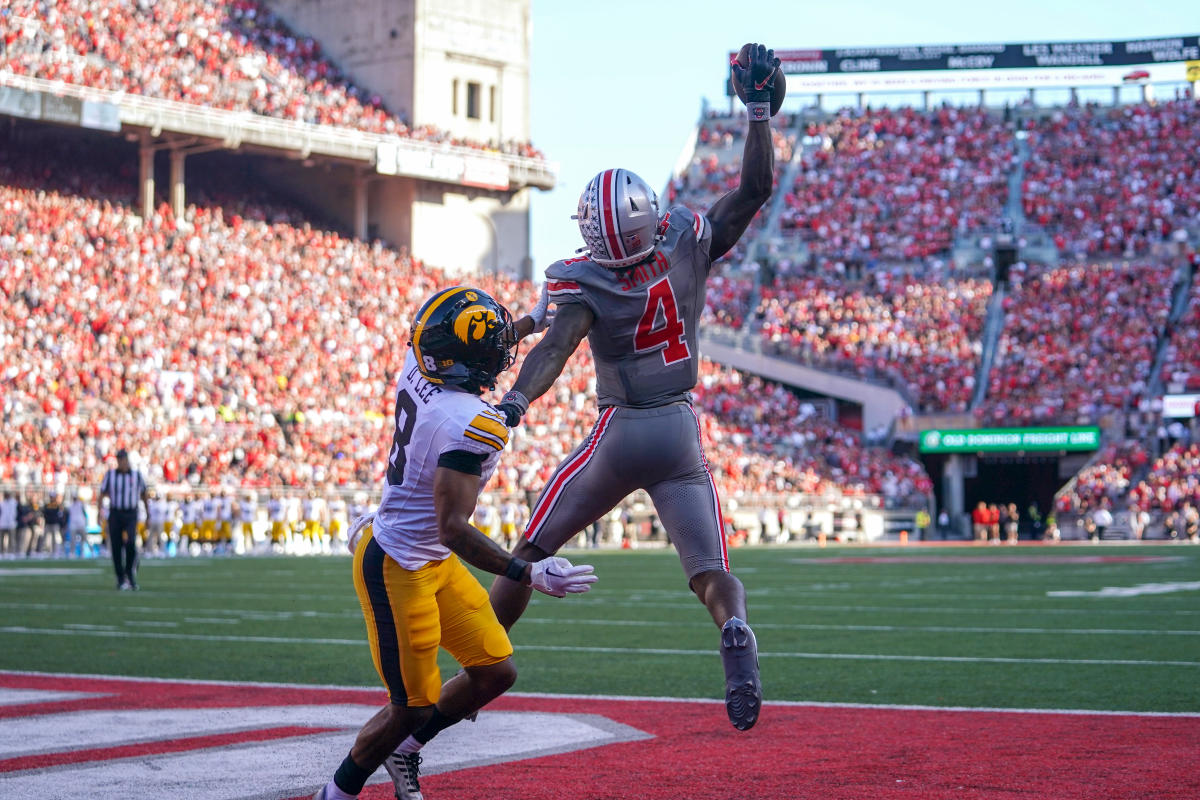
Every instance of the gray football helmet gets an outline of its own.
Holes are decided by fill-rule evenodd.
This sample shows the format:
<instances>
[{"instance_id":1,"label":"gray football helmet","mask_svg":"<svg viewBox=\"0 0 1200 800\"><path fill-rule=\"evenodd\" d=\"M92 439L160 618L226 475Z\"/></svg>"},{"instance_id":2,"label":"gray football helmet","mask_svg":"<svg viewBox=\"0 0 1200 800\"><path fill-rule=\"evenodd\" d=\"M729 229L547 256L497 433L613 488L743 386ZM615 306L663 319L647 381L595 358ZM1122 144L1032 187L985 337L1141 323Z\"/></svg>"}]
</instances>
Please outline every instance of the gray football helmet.
<instances>
[{"instance_id":1,"label":"gray football helmet","mask_svg":"<svg viewBox=\"0 0 1200 800\"><path fill-rule=\"evenodd\" d=\"M580 197L576 218L589 257L602 266L614 269L625 267L643 261L653 250L658 237L659 208L657 196L647 183L631 171L623 169L608 169L599 173L590 180Z\"/></svg>"}]
</instances>

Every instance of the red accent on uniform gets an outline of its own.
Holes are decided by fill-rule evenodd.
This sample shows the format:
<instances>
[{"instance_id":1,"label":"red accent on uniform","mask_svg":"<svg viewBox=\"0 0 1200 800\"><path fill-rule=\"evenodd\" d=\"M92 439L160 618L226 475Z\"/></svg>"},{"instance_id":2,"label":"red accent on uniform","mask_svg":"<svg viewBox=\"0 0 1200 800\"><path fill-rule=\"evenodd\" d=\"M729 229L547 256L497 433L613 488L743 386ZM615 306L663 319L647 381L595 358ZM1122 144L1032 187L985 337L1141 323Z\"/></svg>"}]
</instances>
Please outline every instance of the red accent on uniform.
<instances>
[{"instance_id":1,"label":"red accent on uniform","mask_svg":"<svg viewBox=\"0 0 1200 800\"><path fill-rule=\"evenodd\" d=\"M601 212L612 259L624 259L626 255L618 237L616 229L615 216L612 205L615 201L616 191L614 186L616 178L616 170L606 170L600 178L600 200Z\"/></svg>"},{"instance_id":2,"label":"red accent on uniform","mask_svg":"<svg viewBox=\"0 0 1200 800\"><path fill-rule=\"evenodd\" d=\"M532 542L538 528L557 498L571 478L589 462L616 408L611 406L601 414L589 446L574 459L564 464L542 495L535 507L525 534L526 538Z\"/></svg>"},{"instance_id":3,"label":"red accent on uniform","mask_svg":"<svg viewBox=\"0 0 1200 800\"><path fill-rule=\"evenodd\" d=\"M570 281L548 281L546 285L548 292L563 291L576 291L580 288L578 283Z\"/></svg>"},{"instance_id":4,"label":"red accent on uniform","mask_svg":"<svg viewBox=\"0 0 1200 800\"><path fill-rule=\"evenodd\" d=\"M722 563L725 571L729 571L727 548L725 537L724 522L718 490L703 449L702 429L699 417L693 407L689 405L689 409L695 418L697 426L697 434L703 468L708 475L713 494L713 501L718 529Z\"/></svg>"},{"instance_id":5,"label":"red accent on uniform","mask_svg":"<svg viewBox=\"0 0 1200 800\"><path fill-rule=\"evenodd\" d=\"M633 339L636 352L641 353L662 348L664 367L688 359L692 356L685 337L686 333L685 325L679 314L673 288L668 277L664 277L648 288L646 306ZM663 311L664 325L656 330L654 326L660 306Z\"/></svg>"}]
</instances>

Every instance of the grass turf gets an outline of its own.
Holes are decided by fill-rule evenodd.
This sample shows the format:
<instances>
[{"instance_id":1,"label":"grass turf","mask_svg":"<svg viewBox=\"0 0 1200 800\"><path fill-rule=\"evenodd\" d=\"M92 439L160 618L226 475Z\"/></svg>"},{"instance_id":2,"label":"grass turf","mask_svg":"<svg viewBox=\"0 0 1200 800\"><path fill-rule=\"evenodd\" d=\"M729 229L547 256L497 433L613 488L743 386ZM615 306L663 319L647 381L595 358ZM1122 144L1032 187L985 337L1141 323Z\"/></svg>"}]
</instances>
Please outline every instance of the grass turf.
<instances>
[{"instance_id":1,"label":"grass turf","mask_svg":"<svg viewBox=\"0 0 1200 800\"><path fill-rule=\"evenodd\" d=\"M1104 596L1050 594L1197 581L1200 547L1067 545L1057 547L762 548L734 550L730 561L747 586L750 617L760 643L762 673L767 699L983 707L1200 712L1200 590ZM230 680L377 685L346 558L230 558L146 561L140 575L141 593L115 592L107 562L0 562L0 669ZM716 628L689 592L673 551L568 551L567 556L595 564L601 580L588 595L558 600L537 595L513 632L520 691L716 698L723 692ZM443 673L450 675L454 664L443 652Z\"/></svg>"}]
</instances>

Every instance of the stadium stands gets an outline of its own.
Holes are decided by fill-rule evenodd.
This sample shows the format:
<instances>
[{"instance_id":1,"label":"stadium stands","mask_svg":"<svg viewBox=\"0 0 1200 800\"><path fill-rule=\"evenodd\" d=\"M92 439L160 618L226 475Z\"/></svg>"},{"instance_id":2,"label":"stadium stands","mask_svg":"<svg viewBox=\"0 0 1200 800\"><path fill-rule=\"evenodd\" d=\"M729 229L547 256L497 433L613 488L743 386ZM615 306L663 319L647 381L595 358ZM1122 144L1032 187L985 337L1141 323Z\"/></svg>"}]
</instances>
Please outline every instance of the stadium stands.
<instances>
[{"instance_id":1,"label":"stadium stands","mask_svg":"<svg viewBox=\"0 0 1200 800\"><path fill-rule=\"evenodd\" d=\"M1177 385L1189 392L1200 392L1200 282L1193 282L1188 299L1187 310L1178 324L1174 327L1163 368L1162 375L1164 382Z\"/></svg>"},{"instance_id":2,"label":"stadium stands","mask_svg":"<svg viewBox=\"0 0 1200 800\"><path fill-rule=\"evenodd\" d=\"M772 350L808 364L847 372L865 378L886 379L907 390L922 410L965 411L971 396L980 349L980 334L991 287L988 281L973 279L950 279L942 281L880 271L859 282L827 277L781 277L772 288L764 288L756 314L766 343Z\"/></svg>"},{"instance_id":3,"label":"stadium stands","mask_svg":"<svg viewBox=\"0 0 1200 800\"><path fill-rule=\"evenodd\" d=\"M1134 474L1147 465L1149 456L1144 446L1139 441L1126 441L1118 444L1111 444L1105 447L1091 464L1079 473L1071 490L1064 494L1061 506L1064 510L1083 512L1096 508L1106 501L1110 507L1118 507L1121 499L1128 493Z\"/></svg>"},{"instance_id":4,"label":"stadium stands","mask_svg":"<svg viewBox=\"0 0 1200 800\"><path fill-rule=\"evenodd\" d=\"M165 207L142 224L123 201L130 185L117 167L94 153L86 167L38 165L15 145L0 156L0 257L4 292L15 299L0 319L0 353L7 368L4 408L6 425L21 433L0 443L0 483L96 483L106 455L125 446L145 458L155 482L193 486L376 487L388 438L392 377L402 364L408 313L448 277L401 252L310 227L299 208L253 202L237 190L222 205L190 206L184 219L174 219ZM798 428L830 446L811 452L763 450L739 422L727 422L733 395L727 390L722 405L705 421L722 490L732 497L796 487L823 494L884 494L897 502L919 492L927 480L917 465L862 450L854 436L826 423ZM538 487L588 430L594 417L595 371L585 350L573 359L549 397L534 405L492 487L502 494ZM781 431L797 413L778 391L746 394L736 420L757 416ZM519 313L535 300L535 286L486 275L477 282ZM728 370L705 372L709 384L742 379Z\"/></svg>"},{"instance_id":5,"label":"stadium stands","mask_svg":"<svg viewBox=\"0 0 1200 800\"><path fill-rule=\"evenodd\" d=\"M1130 496L1140 507L1147 510L1167 513L1189 506L1200 509L1200 444L1178 443L1153 463L1149 475L1131 491Z\"/></svg>"},{"instance_id":6,"label":"stadium stands","mask_svg":"<svg viewBox=\"0 0 1200 800\"><path fill-rule=\"evenodd\" d=\"M905 108L857 112L845 110L829 121L809 124L805 134L821 144L805 154L800 174L785 199L786 207L780 222L783 232L795 231L818 259L870 261L917 262L947 252L956 233L999 224L1008 191L1007 175L1013 156L1010 131L988 110L944 107L928 112Z\"/></svg>"},{"instance_id":7,"label":"stadium stands","mask_svg":"<svg viewBox=\"0 0 1200 800\"><path fill-rule=\"evenodd\" d=\"M1161 264L1093 264L1013 273L1013 292L1006 300L1006 322L990 381L987 399L978 412L983 421L1016 424L1057 422L1085 424L1099 422L1105 414L1125 410L1146 391L1158 336L1167 320L1172 271Z\"/></svg>"},{"instance_id":8,"label":"stadium stands","mask_svg":"<svg viewBox=\"0 0 1200 800\"><path fill-rule=\"evenodd\" d=\"M1027 124L1030 152L1022 191L1025 215L1054 234L1059 252L1080 259L1146 256L1154 244L1172 240L1174 233L1191 228L1194 236L1200 216L1200 172L1194 156L1200 146L1200 106L1194 100L1178 100L1156 104L1125 105L1118 108L1092 106L1063 108Z\"/></svg>"},{"instance_id":9,"label":"stadium stands","mask_svg":"<svg viewBox=\"0 0 1200 800\"><path fill-rule=\"evenodd\" d=\"M386 110L381 99L357 87L325 56L317 40L297 35L259 0L135 0L70 0L49 4L33 0L13 0L3 9L4 29L0 44L0 68L19 74L228 110L244 111L301 122L356 129L466 147L491 150L540 159L544 155L526 142L487 143L461 139L433 125L411 126L404 114Z\"/></svg>"}]
</instances>

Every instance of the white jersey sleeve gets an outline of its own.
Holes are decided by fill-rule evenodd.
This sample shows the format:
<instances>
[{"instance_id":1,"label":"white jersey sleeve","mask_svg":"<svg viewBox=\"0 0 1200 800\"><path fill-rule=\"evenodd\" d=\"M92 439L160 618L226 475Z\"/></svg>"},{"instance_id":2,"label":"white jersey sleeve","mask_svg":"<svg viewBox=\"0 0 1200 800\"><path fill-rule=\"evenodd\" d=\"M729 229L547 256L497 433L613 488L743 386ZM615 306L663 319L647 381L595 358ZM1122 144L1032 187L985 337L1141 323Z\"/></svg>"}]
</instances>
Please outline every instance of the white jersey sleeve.
<instances>
[{"instance_id":1,"label":"white jersey sleeve","mask_svg":"<svg viewBox=\"0 0 1200 800\"><path fill-rule=\"evenodd\" d=\"M465 424L458 435L453 435L453 426L446 432L451 434L442 445L439 455L453 451L462 451L486 457L501 452L507 445L509 438L509 430L506 425L506 420L503 414L489 407L484 407Z\"/></svg>"}]
</instances>

